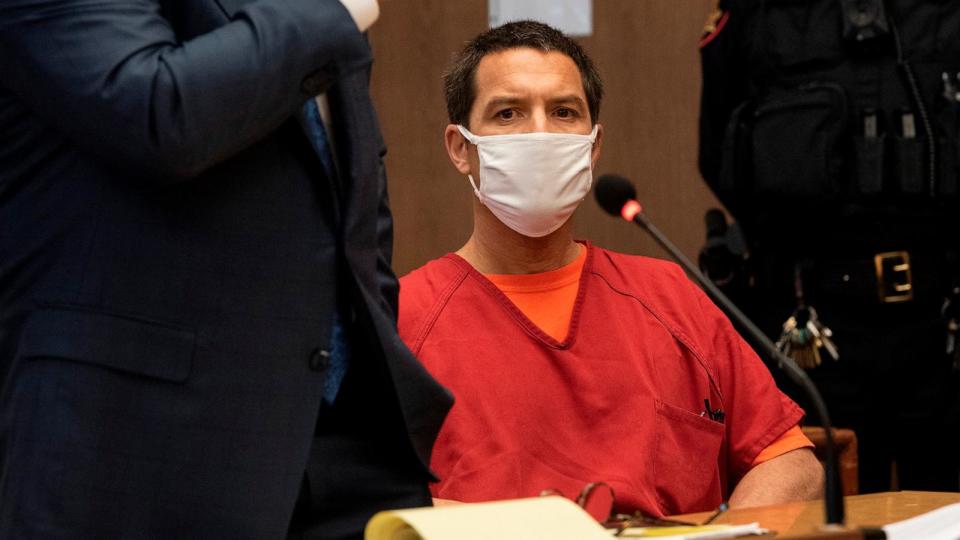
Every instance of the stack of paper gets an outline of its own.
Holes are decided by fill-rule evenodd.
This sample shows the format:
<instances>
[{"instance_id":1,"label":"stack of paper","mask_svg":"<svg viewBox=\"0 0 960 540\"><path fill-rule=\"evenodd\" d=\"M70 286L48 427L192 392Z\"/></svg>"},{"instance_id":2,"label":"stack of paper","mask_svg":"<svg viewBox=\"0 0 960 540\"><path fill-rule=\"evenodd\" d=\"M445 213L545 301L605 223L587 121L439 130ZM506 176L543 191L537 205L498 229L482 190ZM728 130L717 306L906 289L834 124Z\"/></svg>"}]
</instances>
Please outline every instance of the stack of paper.
<instances>
[{"instance_id":1,"label":"stack of paper","mask_svg":"<svg viewBox=\"0 0 960 540\"><path fill-rule=\"evenodd\" d=\"M955 503L906 520L884 526L883 529L888 540L911 540L915 539L934 540L960 540L960 503Z\"/></svg>"},{"instance_id":2,"label":"stack of paper","mask_svg":"<svg viewBox=\"0 0 960 540\"><path fill-rule=\"evenodd\" d=\"M756 523L741 525L729 525L725 524L682 527L632 528L624 530L619 536L621 538L651 538L675 540L713 540L726 539L754 535L763 535L770 531L762 528Z\"/></svg>"}]
</instances>

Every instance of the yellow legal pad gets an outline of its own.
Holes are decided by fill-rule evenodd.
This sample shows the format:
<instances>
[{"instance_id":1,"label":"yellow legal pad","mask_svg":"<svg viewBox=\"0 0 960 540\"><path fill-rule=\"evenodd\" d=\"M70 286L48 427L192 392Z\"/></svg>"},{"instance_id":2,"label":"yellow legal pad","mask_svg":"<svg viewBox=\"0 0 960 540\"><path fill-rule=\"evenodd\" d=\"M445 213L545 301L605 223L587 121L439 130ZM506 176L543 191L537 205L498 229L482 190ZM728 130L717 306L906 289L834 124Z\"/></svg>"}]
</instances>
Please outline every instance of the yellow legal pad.
<instances>
[{"instance_id":1,"label":"yellow legal pad","mask_svg":"<svg viewBox=\"0 0 960 540\"><path fill-rule=\"evenodd\" d=\"M569 500L561 497L539 497L532 498L385 511L377 514L367 523L364 540L612 540L614 531L605 529L581 508ZM619 538L642 538L647 537L687 539L706 538L727 538L765 532L754 523L747 525L710 525L690 527L634 528L623 531Z\"/></svg>"},{"instance_id":2,"label":"yellow legal pad","mask_svg":"<svg viewBox=\"0 0 960 540\"><path fill-rule=\"evenodd\" d=\"M588 514L571 501L561 497L539 497L534 498L385 511L377 514L367 523L364 540L502 540L506 539L545 540L611 540L611 535Z\"/></svg>"}]
</instances>

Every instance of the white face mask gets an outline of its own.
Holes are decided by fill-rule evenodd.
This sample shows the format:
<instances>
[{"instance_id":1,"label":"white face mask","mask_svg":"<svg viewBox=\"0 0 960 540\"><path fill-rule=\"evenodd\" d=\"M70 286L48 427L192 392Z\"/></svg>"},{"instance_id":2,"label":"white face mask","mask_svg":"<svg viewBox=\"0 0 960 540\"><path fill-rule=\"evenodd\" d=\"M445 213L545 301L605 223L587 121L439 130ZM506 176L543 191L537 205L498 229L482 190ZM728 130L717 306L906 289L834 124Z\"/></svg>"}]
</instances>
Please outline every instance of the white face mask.
<instances>
[{"instance_id":1,"label":"white face mask","mask_svg":"<svg viewBox=\"0 0 960 540\"><path fill-rule=\"evenodd\" d=\"M480 188L478 189L471 174L468 177L478 199L502 222L520 234L530 237L542 237L555 231L565 223L588 193L592 182L592 149L598 130L596 125L590 135L551 133L531 133L485 136L476 136L462 126L457 127L468 141L477 146L479 157Z\"/></svg>"}]
</instances>

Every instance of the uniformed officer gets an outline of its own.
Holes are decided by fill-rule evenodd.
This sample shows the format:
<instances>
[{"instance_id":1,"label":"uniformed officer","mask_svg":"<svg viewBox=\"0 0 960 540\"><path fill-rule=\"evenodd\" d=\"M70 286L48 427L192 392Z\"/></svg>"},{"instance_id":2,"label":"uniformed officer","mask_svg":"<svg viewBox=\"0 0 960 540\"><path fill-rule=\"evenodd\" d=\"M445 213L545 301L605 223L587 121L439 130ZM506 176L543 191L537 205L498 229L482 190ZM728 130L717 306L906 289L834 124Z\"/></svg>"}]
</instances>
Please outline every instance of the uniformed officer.
<instances>
[{"instance_id":1,"label":"uniformed officer","mask_svg":"<svg viewBox=\"0 0 960 540\"><path fill-rule=\"evenodd\" d=\"M901 489L958 490L960 454L958 408L960 365L953 342L957 329L957 287L960 282L960 201L957 194L960 154L960 2L909 0L720 0L701 41L703 84L700 135L700 166L703 177L740 224L751 251L751 294L736 299L774 337L780 335L782 322L799 308L815 307L820 322L830 326L839 359L834 361L826 348L816 351L816 340L806 335L816 354L809 371L826 398L836 425L853 427L858 435L861 492L890 490L892 461L896 463L896 482ZM806 326L803 321L786 339L796 344Z\"/></svg>"}]
</instances>

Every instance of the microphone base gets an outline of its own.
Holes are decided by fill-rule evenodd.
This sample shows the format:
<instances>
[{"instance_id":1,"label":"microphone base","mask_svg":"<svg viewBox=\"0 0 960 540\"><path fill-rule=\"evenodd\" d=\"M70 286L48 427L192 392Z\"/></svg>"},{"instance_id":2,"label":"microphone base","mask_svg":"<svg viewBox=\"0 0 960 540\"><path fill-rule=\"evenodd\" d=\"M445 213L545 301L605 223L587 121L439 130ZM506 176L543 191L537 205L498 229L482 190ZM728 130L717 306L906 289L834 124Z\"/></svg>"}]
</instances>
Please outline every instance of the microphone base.
<instances>
[{"instance_id":1,"label":"microphone base","mask_svg":"<svg viewBox=\"0 0 960 540\"><path fill-rule=\"evenodd\" d=\"M794 535L786 534L782 537L793 540L886 540L886 534L882 529L874 528L848 528L842 525L832 524L824 524L817 531L800 535Z\"/></svg>"}]
</instances>

